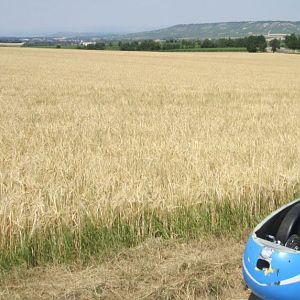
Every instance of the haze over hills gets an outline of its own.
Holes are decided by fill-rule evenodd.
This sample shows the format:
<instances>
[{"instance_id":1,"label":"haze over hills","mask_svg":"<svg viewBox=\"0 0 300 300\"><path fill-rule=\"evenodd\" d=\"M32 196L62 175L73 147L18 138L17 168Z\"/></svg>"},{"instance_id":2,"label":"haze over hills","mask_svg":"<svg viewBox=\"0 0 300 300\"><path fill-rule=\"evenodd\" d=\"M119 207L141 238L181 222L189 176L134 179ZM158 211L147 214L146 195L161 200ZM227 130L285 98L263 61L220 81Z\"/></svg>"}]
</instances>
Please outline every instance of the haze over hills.
<instances>
[{"instance_id":1,"label":"haze over hills","mask_svg":"<svg viewBox=\"0 0 300 300\"><path fill-rule=\"evenodd\" d=\"M135 39L180 39L184 38L197 39L212 38L233 37L242 37L250 35L287 34L295 33L300 35L300 21L296 22L286 21L258 21L252 22L248 22L230 22L216 23L194 24L185 24L177 25L163 29L145 32L123 35L122 38Z\"/></svg>"},{"instance_id":2,"label":"haze over hills","mask_svg":"<svg viewBox=\"0 0 300 300\"><path fill-rule=\"evenodd\" d=\"M245 21L241 22L230 22L214 23L192 24L182 24L155 30L132 33L116 32L110 33L106 31L100 32L60 32L46 36L38 35L44 39L51 39L64 38L67 40L100 40L135 40L158 39L162 40L171 39L203 39L208 38L212 39L217 38L230 38L243 37L251 35L285 34L295 33L300 35L300 21Z\"/></svg>"}]
</instances>

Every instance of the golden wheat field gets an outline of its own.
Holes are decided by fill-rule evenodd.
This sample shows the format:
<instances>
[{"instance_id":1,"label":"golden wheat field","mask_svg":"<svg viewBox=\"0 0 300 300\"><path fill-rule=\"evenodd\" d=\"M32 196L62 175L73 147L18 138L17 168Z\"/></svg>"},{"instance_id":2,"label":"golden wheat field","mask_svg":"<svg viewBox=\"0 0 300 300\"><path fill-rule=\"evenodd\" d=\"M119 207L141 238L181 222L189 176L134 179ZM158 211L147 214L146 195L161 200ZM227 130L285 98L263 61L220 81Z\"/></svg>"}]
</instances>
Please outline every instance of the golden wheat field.
<instances>
[{"instance_id":1,"label":"golden wheat field","mask_svg":"<svg viewBox=\"0 0 300 300\"><path fill-rule=\"evenodd\" d=\"M230 202L234 205L245 204L251 215L259 214L263 208L270 210L296 196L299 191L300 161L300 56L294 55L227 53L141 53L11 48L0 48L0 249L15 249L26 240L49 231L57 234L66 227L80 234L81 227L87 217L93 224L100 220L108 225L114 221L113 211L118 210L129 222L132 215L134 223L140 215L143 224L143 209L171 210L177 207L198 204ZM77 250L84 246L76 244Z\"/></svg>"},{"instance_id":2,"label":"golden wheat field","mask_svg":"<svg viewBox=\"0 0 300 300\"><path fill-rule=\"evenodd\" d=\"M6 269L16 266L45 267L34 269L20 269L0 277L0 299L88 299L92 298L111 299L246 299L240 272L240 259L246 234L240 240L216 239L210 228L220 229L222 233L238 231L247 232L260 216L299 195L300 153L298 143L300 139L299 119L300 115L300 55L229 53L142 53L11 48L0 48L0 267ZM100 264L93 258L107 249L118 249L117 256L111 256ZM89 268L81 267L76 261L91 258ZM186 243L164 240L171 237L187 238ZM70 270L65 263L76 262ZM222 255L217 248L219 244L223 245ZM201 235L206 232L213 235L208 238ZM182 206L185 212L176 212ZM199 239L193 241L199 232Z\"/></svg>"}]
</instances>

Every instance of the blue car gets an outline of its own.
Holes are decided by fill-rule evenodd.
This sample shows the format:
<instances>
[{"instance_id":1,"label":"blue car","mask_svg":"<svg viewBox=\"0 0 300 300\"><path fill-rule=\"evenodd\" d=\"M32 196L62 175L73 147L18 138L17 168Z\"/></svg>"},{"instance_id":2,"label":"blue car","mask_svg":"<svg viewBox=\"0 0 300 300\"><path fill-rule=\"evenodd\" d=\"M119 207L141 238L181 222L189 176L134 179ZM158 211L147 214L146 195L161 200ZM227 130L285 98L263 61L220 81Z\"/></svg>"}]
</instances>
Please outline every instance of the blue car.
<instances>
[{"instance_id":1,"label":"blue car","mask_svg":"<svg viewBox=\"0 0 300 300\"><path fill-rule=\"evenodd\" d=\"M300 300L300 199L299 199L281 208L272 214L256 227L249 239L243 257L243 275L247 285L255 295L261 299L274 300Z\"/></svg>"}]
</instances>

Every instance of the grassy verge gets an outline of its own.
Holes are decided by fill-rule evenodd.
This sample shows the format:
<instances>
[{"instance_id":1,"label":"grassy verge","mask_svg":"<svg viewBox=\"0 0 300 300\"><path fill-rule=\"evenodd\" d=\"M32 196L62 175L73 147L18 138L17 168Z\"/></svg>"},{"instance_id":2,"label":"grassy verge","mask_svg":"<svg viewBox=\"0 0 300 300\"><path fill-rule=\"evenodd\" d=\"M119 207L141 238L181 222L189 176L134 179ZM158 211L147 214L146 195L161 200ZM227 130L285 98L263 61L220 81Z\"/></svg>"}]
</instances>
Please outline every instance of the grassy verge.
<instances>
[{"instance_id":1,"label":"grassy verge","mask_svg":"<svg viewBox=\"0 0 300 300\"><path fill-rule=\"evenodd\" d=\"M161 52L247 52L247 49L245 48L192 48L190 49L176 49L164 50Z\"/></svg>"},{"instance_id":2,"label":"grassy verge","mask_svg":"<svg viewBox=\"0 0 300 300\"><path fill-rule=\"evenodd\" d=\"M154 51L146 50L144 51L151 52L247 52L247 48L191 48L189 49L174 49L164 50ZM29 45L31 46L26 46L24 47L31 48L47 48L56 49L58 45ZM59 49L70 49L85 50L89 50L87 49L81 48L76 45L61 45ZM110 47L103 50L98 50L99 51L106 51L104 50L110 51L123 51L116 47ZM132 52L136 51L137 52L142 52L139 50L132 50ZM93 50L93 51L97 51L97 50Z\"/></svg>"},{"instance_id":3,"label":"grassy verge","mask_svg":"<svg viewBox=\"0 0 300 300\"><path fill-rule=\"evenodd\" d=\"M0 250L0 268L8 270L15 266L21 266L34 267L50 263L65 263L77 261L86 261L92 257L102 257L121 248L134 246L148 238L155 237L161 237L165 239L175 238L189 240L206 235L220 235L229 234L240 237L248 229L253 227L261 218L263 214L253 214L250 207L246 205L233 205L229 203L199 204L188 207L181 207L171 210L162 210L145 209L129 219L122 211L110 210L107 220L93 220L87 217L80 226L67 227L56 229L52 227L32 235L28 232L22 233L22 240L11 236L10 242L5 249ZM12 243L13 238L16 238L16 242Z\"/></svg>"},{"instance_id":4,"label":"grassy verge","mask_svg":"<svg viewBox=\"0 0 300 300\"><path fill-rule=\"evenodd\" d=\"M0 47L22 47L24 43L0 43Z\"/></svg>"},{"instance_id":5,"label":"grassy verge","mask_svg":"<svg viewBox=\"0 0 300 300\"><path fill-rule=\"evenodd\" d=\"M244 286L241 274L241 260L244 244L228 237L210 238L205 238L187 242L178 240L149 239L136 247L125 249L107 259L98 262L92 261L87 266L79 264L47 266L33 269L19 268L11 272L0 272L0 287L2 299L115 299L117 294L118 299L220 299L248 299L249 295L243 291ZM220 247L223 251L220 256Z\"/></svg>"},{"instance_id":6,"label":"grassy verge","mask_svg":"<svg viewBox=\"0 0 300 300\"><path fill-rule=\"evenodd\" d=\"M25 45L22 47L27 48L31 48L48 49L46 48L53 49L74 49L78 50L82 49L77 46L79 45Z\"/></svg>"}]
</instances>

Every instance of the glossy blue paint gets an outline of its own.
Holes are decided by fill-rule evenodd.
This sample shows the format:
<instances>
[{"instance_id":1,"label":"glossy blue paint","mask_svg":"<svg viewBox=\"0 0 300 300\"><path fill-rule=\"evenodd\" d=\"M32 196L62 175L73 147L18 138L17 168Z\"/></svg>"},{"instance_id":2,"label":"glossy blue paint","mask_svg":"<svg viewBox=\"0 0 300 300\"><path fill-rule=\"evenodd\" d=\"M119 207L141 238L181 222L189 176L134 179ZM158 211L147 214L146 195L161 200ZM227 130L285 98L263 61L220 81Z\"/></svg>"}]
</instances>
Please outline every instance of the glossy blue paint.
<instances>
[{"instance_id":1,"label":"glossy blue paint","mask_svg":"<svg viewBox=\"0 0 300 300\"><path fill-rule=\"evenodd\" d=\"M244 278L248 286L253 292L256 295L262 299L273 300L300 300L300 252L294 252L294 253L282 251L278 247L272 248L259 243L251 236L247 244L243 259L243 272ZM257 269L257 263L258 259L268 260L270 263L270 268L261 270ZM264 252L271 254L264 256Z\"/></svg>"},{"instance_id":2,"label":"glossy blue paint","mask_svg":"<svg viewBox=\"0 0 300 300\"><path fill-rule=\"evenodd\" d=\"M256 228L248 240L243 257L243 275L246 283L255 295L262 299L271 300L300 300L300 252L283 246L275 242L271 242L257 237L256 232L271 218L284 209L300 201L299 199L278 210L256 227ZM259 259L264 264L258 264Z\"/></svg>"}]
</instances>

